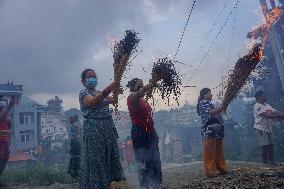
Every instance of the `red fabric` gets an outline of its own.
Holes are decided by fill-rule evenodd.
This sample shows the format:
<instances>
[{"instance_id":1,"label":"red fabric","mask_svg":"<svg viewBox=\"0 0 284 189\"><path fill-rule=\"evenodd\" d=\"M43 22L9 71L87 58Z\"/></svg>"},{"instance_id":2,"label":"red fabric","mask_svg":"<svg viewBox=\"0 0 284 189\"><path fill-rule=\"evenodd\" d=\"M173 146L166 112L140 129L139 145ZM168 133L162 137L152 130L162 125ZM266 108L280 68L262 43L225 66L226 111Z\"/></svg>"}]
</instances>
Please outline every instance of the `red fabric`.
<instances>
[{"instance_id":1,"label":"red fabric","mask_svg":"<svg viewBox=\"0 0 284 189\"><path fill-rule=\"evenodd\" d=\"M152 132L156 129L154 129L154 124L152 116L152 109L150 105L144 99L140 98L137 105L136 103L134 106L134 104L128 97L127 101L128 109L130 114L131 120L133 125L136 125L140 127L145 128L148 133Z\"/></svg>"},{"instance_id":2,"label":"red fabric","mask_svg":"<svg viewBox=\"0 0 284 189\"><path fill-rule=\"evenodd\" d=\"M9 126L7 121L0 121L0 131L8 131L9 130ZM0 141L4 142L8 142L9 137L7 134L6 136L0 135Z\"/></svg>"}]
</instances>

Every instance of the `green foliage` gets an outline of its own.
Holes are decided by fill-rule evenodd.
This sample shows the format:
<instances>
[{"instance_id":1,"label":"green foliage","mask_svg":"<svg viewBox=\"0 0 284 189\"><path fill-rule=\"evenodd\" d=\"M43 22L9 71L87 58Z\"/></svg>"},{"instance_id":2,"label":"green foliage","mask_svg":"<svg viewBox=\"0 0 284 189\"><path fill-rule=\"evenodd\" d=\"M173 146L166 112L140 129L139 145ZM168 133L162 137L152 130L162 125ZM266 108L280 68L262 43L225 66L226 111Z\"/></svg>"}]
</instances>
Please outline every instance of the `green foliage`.
<instances>
[{"instance_id":1,"label":"green foliage","mask_svg":"<svg viewBox=\"0 0 284 189\"><path fill-rule=\"evenodd\" d=\"M255 129L250 125L239 125L237 128L237 132L240 138L240 145L241 143L240 152L240 160L255 162L261 162L260 148L259 148L256 135L255 133ZM278 162L283 162L284 160L284 126L283 124L281 125L274 125L272 134L274 147L275 159Z\"/></svg>"},{"instance_id":2,"label":"green foliage","mask_svg":"<svg viewBox=\"0 0 284 189\"><path fill-rule=\"evenodd\" d=\"M240 149L241 153L240 156L240 160L256 162L260 161L259 160L259 150L255 132L255 130L252 126L248 125L240 125L237 127L238 135L239 133L241 147Z\"/></svg>"},{"instance_id":3,"label":"green foliage","mask_svg":"<svg viewBox=\"0 0 284 189\"><path fill-rule=\"evenodd\" d=\"M276 124L273 128L273 141L274 145L275 159L278 162L284 162L284 123L281 124L277 125Z\"/></svg>"},{"instance_id":4,"label":"green foliage","mask_svg":"<svg viewBox=\"0 0 284 189\"><path fill-rule=\"evenodd\" d=\"M226 121L228 122L225 122L225 132L224 145L224 149L225 157L227 160L238 161L236 160L241 160L241 151L240 136L235 127L235 122L230 121Z\"/></svg>"},{"instance_id":5,"label":"green foliage","mask_svg":"<svg viewBox=\"0 0 284 189\"><path fill-rule=\"evenodd\" d=\"M71 178L70 177L67 173L66 166L46 166L40 165L32 168L14 169L6 171L0 178L1 182L14 183L27 183L34 186L44 185L48 185L56 183L62 183L66 184L71 182Z\"/></svg>"}]
</instances>

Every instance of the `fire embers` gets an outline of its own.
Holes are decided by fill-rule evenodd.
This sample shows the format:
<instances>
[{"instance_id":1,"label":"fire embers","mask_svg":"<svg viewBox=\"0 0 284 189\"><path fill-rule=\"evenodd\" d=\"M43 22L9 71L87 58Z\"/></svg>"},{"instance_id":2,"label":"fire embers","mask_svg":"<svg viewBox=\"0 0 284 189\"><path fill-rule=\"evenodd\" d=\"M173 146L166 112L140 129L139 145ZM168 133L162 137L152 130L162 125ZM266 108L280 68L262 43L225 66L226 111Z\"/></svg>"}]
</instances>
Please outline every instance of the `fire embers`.
<instances>
[{"instance_id":1,"label":"fire embers","mask_svg":"<svg viewBox=\"0 0 284 189\"><path fill-rule=\"evenodd\" d=\"M162 58L155 62L153 67L152 70L152 76L155 75L155 77L159 78L160 82L158 82L156 86L151 92L147 94L147 98L151 98L156 89L157 89L161 92L161 96L163 100L167 97L168 103L167 103L169 106L170 97L173 96L173 98L178 104L179 105L178 99L181 93L180 91L181 81L181 80L175 68L174 64L175 60L170 60L167 58Z\"/></svg>"},{"instance_id":2,"label":"fire embers","mask_svg":"<svg viewBox=\"0 0 284 189\"><path fill-rule=\"evenodd\" d=\"M253 28L253 30L247 34L247 36L248 38L256 40L256 39L261 38L262 44L266 44L265 43L268 37L270 28L280 19L282 13L280 9L278 8L274 8L266 15L265 16L265 20L264 24L258 27Z\"/></svg>"},{"instance_id":3,"label":"fire embers","mask_svg":"<svg viewBox=\"0 0 284 189\"><path fill-rule=\"evenodd\" d=\"M250 75L256 67L258 63L262 60L263 49L261 44L255 44L248 54L238 60L231 74L230 74L225 87L226 88L225 97L224 95L223 105L224 105L226 109L231 101L232 102L236 97L240 91L247 81Z\"/></svg>"},{"instance_id":4,"label":"fire embers","mask_svg":"<svg viewBox=\"0 0 284 189\"><path fill-rule=\"evenodd\" d=\"M120 85L121 80L127 65L128 65L128 61L131 56L134 52L137 52L136 48L140 40L138 37L138 33L132 30L127 30L126 32L125 30L125 35L124 39L123 39L117 43L115 42L114 46L114 50L113 54L114 62L113 67L114 65L114 81L119 82ZM114 103L115 105L115 112L117 112L118 96L118 95L122 93L121 90L117 90L113 92Z\"/></svg>"}]
</instances>

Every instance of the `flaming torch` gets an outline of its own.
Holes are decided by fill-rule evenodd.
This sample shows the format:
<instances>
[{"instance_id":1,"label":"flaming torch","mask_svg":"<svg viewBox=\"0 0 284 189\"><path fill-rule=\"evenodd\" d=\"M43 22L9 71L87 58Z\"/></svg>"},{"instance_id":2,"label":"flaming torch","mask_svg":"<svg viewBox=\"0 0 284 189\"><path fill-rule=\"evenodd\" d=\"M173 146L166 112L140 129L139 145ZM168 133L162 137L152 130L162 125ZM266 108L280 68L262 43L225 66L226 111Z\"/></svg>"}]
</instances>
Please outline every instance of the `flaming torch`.
<instances>
[{"instance_id":1,"label":"flaming torch","mask_svg":"<svg viewBox=\"0 0 284 189\"><path fill-rule=\"evenodd\" d=\"M128 65L128 61L132 54L137 51L136 48L140 40L137 36L138 33L135 32L131 30L127 30L126 32L125 30L125 35L124 39L123 39L117 43L114 44L114 55L113 53L114 62L113 67L114 65L114 81L118 82L120 84L123 75L127 65ZM118 102L118 95L122 93L121 90L116 90L113 92L114 104L116 113L117 112Z\"/></svg>"},{"instance_id":2,"label":"flaming torch","mask_svg":"<svg viewBox=\"0 0 284 189\"><path fill-rule=\"evenodd\" d=\"M223 101L223 107L224 105L226 111L228 106L236 97L240 91L247 81L250 75L256 67L258 63L262 60L263 50L262 45L260 44L255 44L253 48L251 49L249 53L238 60L231 74L230 74L226 84L226 90L225 95Z\"/></svg>"},{"instance_id":3,"label":"flaming torch","mask_svg":"<svg viewBox=\"0 0 284 189\"><path fill-rule=\"evenodd\" d=\"M158 61L154 63L154 65L152 69L152 78L149 82L154 81L158 78L160 81L157 83L153 85L157 87L155 87L150 91L146 94L146 99L153 98L153 94L156 90L157 89L161 92L161 96L163 100L167 97L168 103L169 106L169 101L171 96L173 95L173 98L179 105L178 98L180 96L181 92L180 93L181 80L175 68L174 63L176 61L165 58L160 58L162 59L158 59Z\"/></svg>"}]
</instances>

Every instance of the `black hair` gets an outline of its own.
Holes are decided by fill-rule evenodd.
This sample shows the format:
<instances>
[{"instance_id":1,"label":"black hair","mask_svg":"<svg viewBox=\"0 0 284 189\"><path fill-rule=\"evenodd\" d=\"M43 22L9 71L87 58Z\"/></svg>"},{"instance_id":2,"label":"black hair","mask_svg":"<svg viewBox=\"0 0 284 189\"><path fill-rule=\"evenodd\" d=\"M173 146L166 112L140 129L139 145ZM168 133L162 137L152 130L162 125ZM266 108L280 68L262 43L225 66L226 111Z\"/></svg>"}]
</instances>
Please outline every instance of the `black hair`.
<instances>
[{"instance_id":1,"label":"black hair","mask_svg":"<svg viewBox=\"0 0 284 189\"><path fill-rule=\"evenodd\" d=\"M265 91L264 90L260 90L256 92L255 95L256 100L258 100L258 98L262 96L264 93L265 95Z\"/></svg>"},{"instance_id":2,"label":"black hair","mask_svg":"<svg viewBox=\"0 0 284 189\"><path fill-rule=\"evenodd\" d=\"M86 68L88 69L83 70L83 72L81 74L81 79L83 82L86 78L87 72L91 71L95 72L94 71L93 69Z\"/></svg>"},{"instance_id":3,"label":"black hair","mask_svg":"<svg viewBox=\"0 0 284 189\"><path fill-rule=\"evenodd\" d=\"M138 80L141 80L137 78L133 78L135 79L130 80L126 86L126 87L130 89L130 92L134 92L134 89L136 84Z\"/></svg>"},{"instance_id":4,"label":"black hair","mask_svg":"<svg viewBox=\"0 0 284 189\"><path fill-rule=\"evenodd\" d=\"M199 99L198 97L197 110L198 115L200 115L200 110L199 105L200 107L200 101L204 99L205 95L207 95L210 91L211 93L211 89L207 88L203 88L202 90L201 88Z\"/></svg>"}]
</instances>

